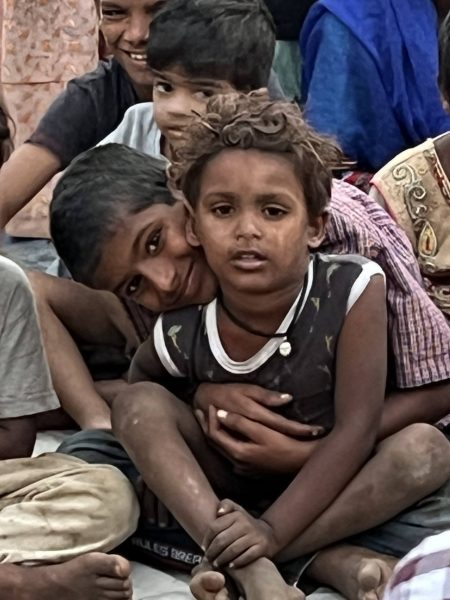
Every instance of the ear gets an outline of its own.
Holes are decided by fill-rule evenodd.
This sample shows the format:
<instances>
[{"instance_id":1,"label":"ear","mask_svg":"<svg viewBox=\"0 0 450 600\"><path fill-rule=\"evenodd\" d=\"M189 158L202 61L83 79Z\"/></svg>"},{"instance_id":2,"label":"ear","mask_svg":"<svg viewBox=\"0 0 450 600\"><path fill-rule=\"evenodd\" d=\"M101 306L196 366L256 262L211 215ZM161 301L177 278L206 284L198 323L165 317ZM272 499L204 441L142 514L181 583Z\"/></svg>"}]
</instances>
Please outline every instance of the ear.
<instances>
[{"instance_id":1,"label":"ear","mask_svg":"<svg viewBox=\"0 0 450 600\"><path fill-rule=\"evenodd\" d=\"M187 214L186 225L186 238L189 245L193 247L198 247L202 245L199 239L196 231L196 227L195 216L192 207L189 203L185 203L186 210Z\"/></svg>"},{"instance_id":2,"label":"ear","mask_svg":"<svg viewBox=\"0 0 450 600\"><path fill-rule=\"evenodd\" d=\"M318 248L322 243L325 236L325 230L328 220L328 214L329 213L325 212L320 215L311 219L308 228L308 247L312 249Z\"/></svg>"}]
</instances>

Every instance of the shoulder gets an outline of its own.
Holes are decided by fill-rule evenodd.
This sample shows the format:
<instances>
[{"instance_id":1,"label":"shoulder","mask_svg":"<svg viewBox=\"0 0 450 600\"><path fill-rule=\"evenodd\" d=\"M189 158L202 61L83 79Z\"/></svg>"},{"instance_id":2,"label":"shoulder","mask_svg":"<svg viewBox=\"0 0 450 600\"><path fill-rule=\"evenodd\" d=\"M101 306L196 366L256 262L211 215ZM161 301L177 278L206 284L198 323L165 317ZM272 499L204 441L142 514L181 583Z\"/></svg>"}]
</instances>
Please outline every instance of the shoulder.
<instances>
[{"instance_id":1,"label":"shoulder","mask_svg":"<svg viewBox=\"0 0 450 600\"><path fill-rule=\"evenodd\" d=\"M348 271L356 279L362 276L368 280L375 275L380 275L384 278L384 271L377 263L363 256L356 254L337 255L333 254L324 254L318 253L316 256L316 263L319 269L326 271L328 280L334 277L338 277L338 271Z\"/></svg>"},{"instance_id":2,"label":"shoulder","mask_svg":"<svg viewBox=\"0 0 450 600\"><path fill-rule=\"evenodd\" d=\"M25 288L26 290L30 290L30 285L24 271L13 261L4 256L0 255L0 272L1 288L4 289L6 288L12 291L12 290Z\"/></svg>"},{"instance_id":3,"label":"shoulder","mask_svg":"<svg viewBox=\"0 0 450 600\"><path fill-rule=\"evenodd\" d=\"M101 86L103 84L114 81L127 87L131 85L124 71L117 61L110 59L112 60L100 61L95 69L81 76L75 78L70 81L69 80L68 89L76 87L81 88L88 88Z\"/></svg>"},{"instance_id":4,"label":"shoulder","mask_svg":"<svg viewBox=\"0 0 450 600\"><path fill-rule=\"evenodd\" d=\"M184 377L189 369L185 367L192 358L193 354L192 350L198 334L201 330L202 323L204 318L204 306L200 305L195 305L161 314L158 318L155 325L153 333L153 341L155 350L161 363L169 374L175 377Z\"/></svg>"},{"instance_id":5,"label":"shoulder","mask_svg":"<svg viewBox=\"0 0 450 600\"><path fill-rule=\"evenodd\" d=\"M331 255L317 254L316 259L317 271L326 282L330 293L334 289L339 288L346 293L347 299L347 303L346 312L348 313L352 307L363 293L374 276L379 276L384 283L385 279L385 275L382 269L377 263L359 255Z\"/></svg>"},{"instance_id":6,"label":"shoulder","mask_svg":"<svg viewBox=\"0 0 450 600\"><path fill-rule=\"evenodd\" d=\"M0 255L0 279L1 283L0 288L0 316L2 320L7 319L11 312L15 313L29 312L34 304L34 299L31 286L25 273L17 264L5 257Z\"/></svg>"},{"instance_id":7,"label":"shoulder","mask_svg":"<svg viewBox=\"0 0 450 600\"><path fill-rule=\"evenodd\" d=\"M160 135L159 129L154 118L154 110L152 101L134 105L127 109L121 122L114 131L113 131L97 145L103 145L109 143L121 143L145 153L152 155L160 155L160 149L159 145Z\"/></svg>"}]
</instances>

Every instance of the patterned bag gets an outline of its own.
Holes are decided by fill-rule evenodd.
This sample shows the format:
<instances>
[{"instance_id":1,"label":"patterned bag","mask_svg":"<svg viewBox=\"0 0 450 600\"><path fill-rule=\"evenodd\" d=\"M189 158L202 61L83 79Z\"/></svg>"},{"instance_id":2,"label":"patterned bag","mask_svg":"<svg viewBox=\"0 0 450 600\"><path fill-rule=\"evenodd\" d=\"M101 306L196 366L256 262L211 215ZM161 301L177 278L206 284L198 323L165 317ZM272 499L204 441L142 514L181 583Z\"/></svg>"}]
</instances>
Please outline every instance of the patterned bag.
<instances>
[{"instance_id":1,"label":"patterned bag","mask_svg":"<svg viewBox=\"0 0 450 600\"><path fill-rule=\"evenodd\" d=\"M393 159L374 176L372 183L385 200L387 209L400 226L405 230L414 248L429 295L450 320L450 182L437 155L435 145L435 140L430 139L415 148L405 151Z\"/></svg>"}]
</instances>

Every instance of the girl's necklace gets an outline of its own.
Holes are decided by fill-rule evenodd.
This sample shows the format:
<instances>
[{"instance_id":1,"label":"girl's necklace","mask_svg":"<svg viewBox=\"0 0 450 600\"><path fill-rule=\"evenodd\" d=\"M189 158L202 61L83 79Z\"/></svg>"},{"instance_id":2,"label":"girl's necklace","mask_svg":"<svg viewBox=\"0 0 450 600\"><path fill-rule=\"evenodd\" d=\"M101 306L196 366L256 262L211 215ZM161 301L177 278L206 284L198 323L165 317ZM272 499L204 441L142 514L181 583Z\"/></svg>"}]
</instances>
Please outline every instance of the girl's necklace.
<instances>
[{"instance_id":1,"label":"girl's necklace","mask_svg":"<svg viewBox=\"0 0 450 600\"><path fill-rule=\"evenodd\" d=\"M296 322L303 304L304 298L308 287L309 269L305 275L302 290L296 306L294 314L291 322L287 329L283 332L274 332L266 333L247 324L231 312L224 302L223 295L220 289L217 295L217 301L228 317L233 323L243 330L253 335L266 338L287 338L290 334ZM279 350L280 354L286 357L290 355L292 351L292 343L287 339L279 345Z\"/></svg>"}]
</instances>

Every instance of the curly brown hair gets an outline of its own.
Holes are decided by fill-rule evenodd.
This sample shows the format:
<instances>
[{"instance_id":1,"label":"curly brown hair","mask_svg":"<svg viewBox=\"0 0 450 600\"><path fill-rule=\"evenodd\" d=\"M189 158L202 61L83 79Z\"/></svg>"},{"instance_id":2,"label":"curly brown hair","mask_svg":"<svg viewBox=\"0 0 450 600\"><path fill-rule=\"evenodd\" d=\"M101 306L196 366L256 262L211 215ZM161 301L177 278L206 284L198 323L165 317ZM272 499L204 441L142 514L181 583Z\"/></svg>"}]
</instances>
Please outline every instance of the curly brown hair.
<instances>
[{"instance_id":1,"label":"curly brown hair","mask_svg":"<svg viewBox=\"0 0 450 600\"><path fill-rule=\"evenodd\" d=\"M194 206L199 194L202 173L208 161L226 148L254 149L276 153L282 153L292 159L297 176L303 188L309 216L314 217L322 214L328 204L331 193L332 169L342 159L342 153L334 141L315 132L305 121L298 106L285 101L272 101L258 91L246 95L237 93L217 95L208 101L205 114L196 114L189 128L183 146L176 151L175 158L169 172L171 186L181 191L190 204Z\"/></svg>"}]
</instances>

